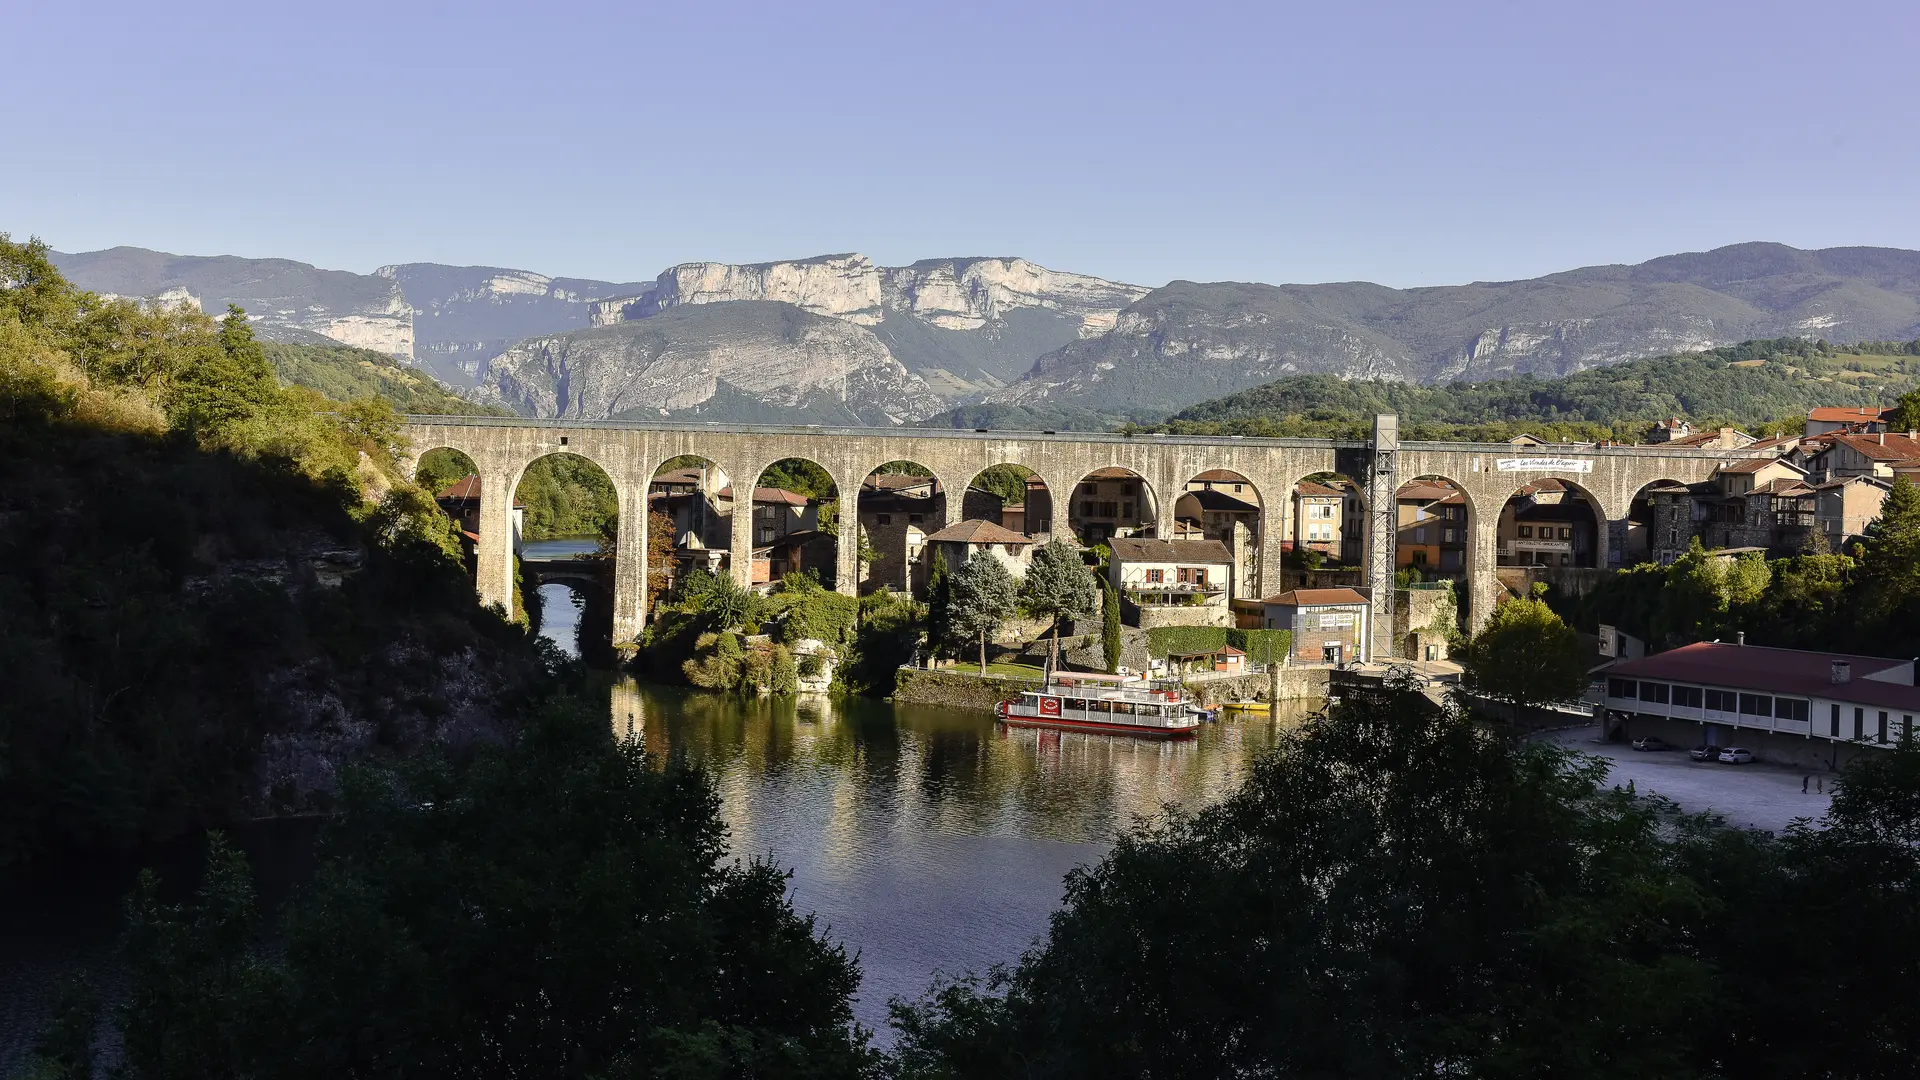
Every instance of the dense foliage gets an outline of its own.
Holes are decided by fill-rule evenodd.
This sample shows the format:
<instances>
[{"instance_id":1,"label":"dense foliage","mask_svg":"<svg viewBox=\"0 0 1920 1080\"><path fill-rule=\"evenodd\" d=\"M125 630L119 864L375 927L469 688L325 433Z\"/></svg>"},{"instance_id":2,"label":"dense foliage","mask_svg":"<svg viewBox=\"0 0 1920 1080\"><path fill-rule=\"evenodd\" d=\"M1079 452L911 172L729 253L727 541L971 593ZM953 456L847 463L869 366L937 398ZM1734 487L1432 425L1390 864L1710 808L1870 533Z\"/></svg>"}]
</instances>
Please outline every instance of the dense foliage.
<instances>
[{"instance_id":1,"label":"dense foliage","mask_svg":"<svg viewBox=\"0 0 1920 1080\"><path fill-rule=\"evenodd\" d=\"M1808 553L1769 562L1754 552L1733 560L1708 554L1696 540L1688 552L1670 566L1646 564L1606 577L1586 595L1551 598L1574 626L1590 631L1604 623L1640 638L1655 650L1706 640L1729 640L1742 631L1755 644L1901 657L1920 655L1920 489L1900 478L1884 502L1881 514L1849 554Z\"/></svg>"},{"instance_id":2,"label":"dense foliage","mask_svg":"<svg viewBox=\"0 0 1920 1080\"><path fill-rule=\"evenodd\" d=\"M1097 591L1099 582L1087 566L1077 545L1056 537L1034 551L1019 587L1020 606L1030 616L1051 622L1050 654L1057 663L1060 621L1086 618L1095 611L1099 602Z\"/></svg>"},{"instance_id":3,"label":"dense foliage","mask_svg":"<svg viewBox=\"0 0 1920 1080\"><path fill-rule=\"evenodd\" d=\"M423 493L392 478L397 423L384 400L328 402L305 388L282 388L239 311L217 323L193 311L148 311L76 291L51 268L42 246L1 240L0 343L0 655L10 677L0 701L0 865L47 859L53 852L132 845L240 817L321 808L332 800L342 762L410 751L430 741L482 742L510 731L513 702L549 663L520 632L475 607L449 525Z\"/></svg>"},{"instance_id":4,"label":"dense foliage","mask_svg":"<svg viewBox=\"0 0 1920 1080\"><path fill-rule=\"evenodd\" d=\"M377 397L390 402L400 412L418 414L474 415L508 415L503 409L470 403L422 372L378 352L341 345L292 344L264 342L264 353L281 381L288 384L310 388L335 401Z\"/></svg>"},{"instance_id":5,"label":"dense foliage","mask_svg":"<svg viewBox=\"0 0 1920 1080\"><path fill-rule=\"evenodd\" d=\"M995 636L1001 624L1017 613L1020 600L1020 585L1001 561L988 550L975 550L967 561L951 572L945 592L946 613L943 622L951 636L949 644L958 647L970 643L976 646L980 673L986 675L988 641Z\"/></svg>"},{"instance_id":6,"label":"dense foliage","mask_svg":"<svg viewBox=\"0 0 1920 1080\"><path fill-rule=\"evenodd\" d=\"M1522 708L1578 700L1588 684L1586 650L1578 634L1544 601L1534 597L1508 597L1495 608L1477 634L1455 651L1455 659L1462 665L1464 686L1477 695L1508 704L1516 718Z\"/></svg>"},{"instance_id":7,"label":"dense foliage","mask_svg":"<svg viewBox=\"0 0 1920 1080\"><path fill-rule=\"evenodd\" d=\"M1920 985L1912 959L1920 945L1920 748L1868 755L1846 773L1826 824L1776 837L1663 814L1662 805L1605 783L1605 764L1541 744L1511 742L1476 727L1458 706L1436 707L1410 685L1347 695L1256 762L1248 781L1222 804L1126 835L1100 863L1074 871L1046 939L1009 970L944 985L918 1003L894 1002L899 1075L910 1078L1171 1076L1568 1077L1866 1077L1903 1075L1920 1027L1907 1001Z\"/></svg>"},{"instance_id":8,"label":"dense foliage","mask_svg":"<svg viewBox=\"0 0 1920 1080\"><path fill-rule=\"evenodd\" d=\"M610 479L598 465L578 455L558 453L542 457L528 466L516 489L516 499L525 506L523 533L530 540L583 536L597 537L610 544L616 535L618 519L617 495Z\"/></svg>"},{"instance_id":9,"label":"dense foliage","mask_svg":"<svg viewBox=\"0 0 1920 1080\"><path fill-rule=\"evenodd\" d=\"M999 497L1003 505L1024 504L1026 498L1027 482L1034 475L1032 471L1021 465L1010 463L991 465L972 480L970 487Z\"/></svg>"},{"instance_id":10,"label":"dense foliage","mask_svg":"<svg viewBox=\"0 0 1920 1080\"><path fill-rule=\"evenodd\" d=\"M874 1059L850 1014L859 972L845 949L822 940L787 901L785 876L768 864L728 859L716 797L698 772L650 764L637 744L613 745L602 717L564 700L544 705L515 746L487 748L465 765L428 753L396 769L354 776L337 820L325 834L319 880L285 912L276 949L256 946L258 913L243 857L215 839L208 873L194 901L164 904L149 876L131 904L129 1002L119 1017L127 1078L539 1075L567 1077L857 1077L870 1071Z\"/></svg>"},{"instance_id":11,"label":"dense foliage","mask_svg":"<svg viewBox=\"0 0 1920 1080\"><path fill-rule=\"evenodd\" d=\"M1825 405L1885 405L1920 382L1920 360L1848 352L1823 343L1790 338L1752 341L1693 354L1632 361L1556 378L1527 375L1478 383L1420 384L1342 379L1323 374L1293 376L1178 412L1163 428L1186 434L1365 437L1375 413L1397 413L1403 438L1499 440L1525 432L1547 439L1639 441L1652 422L1669 417L1689 418L1700 428L1726 423L1756 432L1777 421L1797 431L1809 408Z\"/></svg>"}]
</instances>

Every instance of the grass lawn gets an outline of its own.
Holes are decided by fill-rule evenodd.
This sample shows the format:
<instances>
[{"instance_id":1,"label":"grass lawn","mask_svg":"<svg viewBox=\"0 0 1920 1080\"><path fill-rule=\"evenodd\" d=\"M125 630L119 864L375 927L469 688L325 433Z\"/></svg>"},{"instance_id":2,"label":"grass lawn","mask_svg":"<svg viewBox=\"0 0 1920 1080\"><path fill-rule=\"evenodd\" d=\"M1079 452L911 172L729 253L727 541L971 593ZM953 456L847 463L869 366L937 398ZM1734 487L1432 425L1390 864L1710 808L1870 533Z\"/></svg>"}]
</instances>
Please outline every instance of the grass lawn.
<instances>
[{"instance_id":1,"label":"grass lawn","mask_svg":"<svg viewBox=\"0 0 1920 1080\"><path fill-rule=\"evenodd\" d=\"M988 664L986 670L988 674L1037 679L1043 675L1043 669L1037 666L1025 664L996 662ZM976 663L974 670L979 670Z\"/></svg>"}]
</instances>

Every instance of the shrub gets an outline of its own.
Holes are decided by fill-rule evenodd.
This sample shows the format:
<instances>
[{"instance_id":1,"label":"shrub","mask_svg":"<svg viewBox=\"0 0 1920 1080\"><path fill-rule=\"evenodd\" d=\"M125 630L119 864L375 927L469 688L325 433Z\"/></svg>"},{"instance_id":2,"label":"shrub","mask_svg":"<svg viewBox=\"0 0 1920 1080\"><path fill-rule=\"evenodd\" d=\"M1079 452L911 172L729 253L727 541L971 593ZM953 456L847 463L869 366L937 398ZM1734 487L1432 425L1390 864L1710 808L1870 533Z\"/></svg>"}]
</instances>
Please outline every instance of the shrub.
<instances>
[{"instance_id":1,"label":"shrub","mask_svg":"<svg viewBox=\"0 0 1920 1080\"><path fill-rule=\"evenodd\" d=\"M1169 626L1148 629L1148 647L1150 656L1162 659L1172 653L1194 653L1218 650L1227 644L1228 629L1219 627Z\"/></svg>"}]
</instances>

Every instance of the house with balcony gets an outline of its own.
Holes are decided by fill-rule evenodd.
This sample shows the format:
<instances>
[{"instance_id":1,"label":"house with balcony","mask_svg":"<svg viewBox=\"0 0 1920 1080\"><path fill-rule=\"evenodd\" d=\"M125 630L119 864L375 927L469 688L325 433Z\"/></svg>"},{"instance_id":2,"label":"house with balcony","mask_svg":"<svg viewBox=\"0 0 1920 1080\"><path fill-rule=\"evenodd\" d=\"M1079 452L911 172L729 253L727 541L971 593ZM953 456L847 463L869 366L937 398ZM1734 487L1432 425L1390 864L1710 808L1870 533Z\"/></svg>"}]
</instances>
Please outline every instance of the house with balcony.
<instances>
[{"instance_id":1,"label":"house with balcony","mask_svg":"<svg viewBox=\"0 0 1920 1080\"><path fill-rule=\"evenodd\" d=\"M1503 507L1497 525L1498 565L1594 567L1596 554L1597 520L1592 504L1577 490L1559 479L1547 478L1527 483Z\"/></svg>"},{"instance_id":2,"label":"house with balcony","mask_svg":"<svg viewBox=\"0 0 1920 1080\"><path fill-rule=\"evenodd\" d=\"M1691 485L1667 484L1645 492L1650 505L1649 556L1655 561L1668 565L1685 553L1695 536L1709 549L1749 548L1766 551L1771 557L1788 557L1804 549L1819 526L1820 489L1800 466L1785 457L1735 461L1719 468L1711 480ZM1854 496L1856 510L1863 496Z\"/></svg>"},{"instance_id":3,"label":"house with balcony","mask_svg":"<svg viewBox=\"0 0 1920 1080\"><path fill-rule=\"evenodd\" d=\"M1809 472L1821 480L1843 479L1855 476L1869 476L1891 481L1901 469L1920 467L1920 437L1912 432L1890 432L1882 430L1874 433L1836 433L1829 436L1826 446L1811 457L1807 467Z\"/></svg>"},{"instance_id":4,"label":"house with balcony","mask_svg":"<svg viewBox=\"0 0 1920 1080\"><path fill-rule=\"evenodd\" d=\"M1920 692L1912 660L1710 642L1694 644L1605 667L1598 702L1609 737L1628 740L1651 735L1678 746L1741 746L1759 758L1804 767L1837 768L1856 753L1884 751L1912 733L1914 717L1920 714Z\"/></svg>"},{"instance_id":5,"label":"house with balcony","mask_svg":"<svg viewBox=\"0 0 1920 1080\"><path fill-rule=\"evenodd\" d=\"M1149 538L1117 538L1110 541L1109 581L1122 601L1122 617L1131 625L1147 628L1176 625L1233 626L1229 598L1234 595L1234 560L1232 552L1219 540L1168 540Z\"/></svg>"}]
</instances>

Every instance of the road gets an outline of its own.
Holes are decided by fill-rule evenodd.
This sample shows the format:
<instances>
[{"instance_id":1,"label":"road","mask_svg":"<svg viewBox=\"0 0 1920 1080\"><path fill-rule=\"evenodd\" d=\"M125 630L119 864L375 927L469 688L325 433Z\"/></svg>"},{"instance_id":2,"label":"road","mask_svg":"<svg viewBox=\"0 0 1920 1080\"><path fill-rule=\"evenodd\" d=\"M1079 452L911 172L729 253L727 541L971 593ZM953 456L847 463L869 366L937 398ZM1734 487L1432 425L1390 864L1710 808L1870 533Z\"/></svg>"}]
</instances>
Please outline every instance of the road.
<instances>
[{"instance_id":1,"label":"road","mask_svg":"<svg viewBox=\"0 0 1920 1080\"><path fill-rule=\"evenodd\" d=\"M1597 742L1597 726L1549 733L1543 737L1560 745L1610 761L1609 780L1619 786L1632 782L1637 791L1660 793L1688 812L1715 811L1731 824L1779 832L1797 817L1820 818L1830 805L1831 795L1801 790L1802 778L1811 775L1831 781L1833 773L1820 774L1758 762L1738 766L1707 762L1693 762L1685 751L1636 752L1625 744Z\"/></svg>"}]
</instances>

